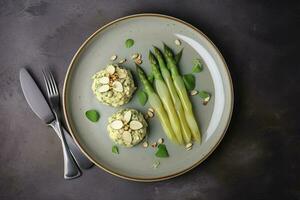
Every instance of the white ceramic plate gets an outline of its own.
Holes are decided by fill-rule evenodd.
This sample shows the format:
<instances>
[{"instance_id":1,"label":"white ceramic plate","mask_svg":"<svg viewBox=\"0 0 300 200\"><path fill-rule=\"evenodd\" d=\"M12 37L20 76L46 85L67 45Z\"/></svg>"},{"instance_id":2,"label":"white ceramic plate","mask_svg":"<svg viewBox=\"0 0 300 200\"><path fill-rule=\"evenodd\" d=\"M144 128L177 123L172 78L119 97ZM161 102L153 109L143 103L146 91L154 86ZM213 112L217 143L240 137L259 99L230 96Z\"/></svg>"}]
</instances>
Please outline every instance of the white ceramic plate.
<instances>
[{"instance_id":1,"label":"white ceramic plate","mask_svg":"<svg viewBox=\"0 0 300 200\"><path fill-rule=\"evenodd\" d=\"M64 112L68 127L72 135L81 149L96 165L110 173L123 178L138 181L156 181L171 178L184 173L198 165L210 155L220 142L224 135L229 123L233 107L233 93L232 84L229 72L223 57L213 43L200 31L188 23L172 17L156 14L140 14L126 17L116 20L102 27L86 40L76 53L70 65L65 79L63 100ZM166 139L166 144L171 157L158 159L154 156L155 150L151 147L144 149L141 144L131 149L119 147L120 155L112 154L111 149L113 144L109 137L106 129L108 117L118 110L124 108L134 108L144 112L150 107L147 103L144 107L139 104L136 96L127 104L118 108L114 108L104 105L97 101L91 90L91 75L104 68L110 61L111 55L117 54L119 58L127 58L128 62L123 65L129 69L135 74L135 67L129 56L136 52L143 54L143 62L142 67L149 73L149 63L147 59L147 55L153 44L162 48L162 40L177 52L183 47L184 51L180 64L180 69L183 74L191 72L194 58L201 58L205 64L204 69L201 73L196 74L197 90L204 90L211 93L212 97L208 105L203 106L199 96L190 97L203 135L202 145L194 144L192 151L186 151L184 147L172 144ZM166 138L158 120L155 118L150 121L149 140L153 142L162 137ZM91 123L85 116L85 111L91 109L98 109L102 117L98 123ZM135 42L134 47L126 48L124 43L127 38L133 38ZM152 165L157 159L161 164L155 170ZM183 44L177 47L174 43L174 39L179 39ZM141 86L137 80L136 85Z\"/></svg>"}]
</instances>

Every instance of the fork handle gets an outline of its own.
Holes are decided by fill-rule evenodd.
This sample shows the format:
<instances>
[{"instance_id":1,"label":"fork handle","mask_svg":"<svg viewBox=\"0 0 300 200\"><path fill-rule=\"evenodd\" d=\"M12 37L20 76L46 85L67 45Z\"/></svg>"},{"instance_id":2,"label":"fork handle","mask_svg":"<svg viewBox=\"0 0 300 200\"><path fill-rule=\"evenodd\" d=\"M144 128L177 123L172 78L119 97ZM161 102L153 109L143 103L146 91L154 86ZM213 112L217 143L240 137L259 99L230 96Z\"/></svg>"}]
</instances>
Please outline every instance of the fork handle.
<instances>
[{"instance_id":1,"label":"fork handle","mask_svg":"<svg viewBox=\"0 0 300 200\"><path fill-rule=\"evenodd\" d=\"M76 178L80 176L81 174L81 172L79 168L74 160L68 147L65 136L60 123L58 119L57 122L58 131L61 137L60 137L61 139L63 152L64 162L64 178L68 180Z\"/></svg>"},{"instance_id":2,"label":"fork handle","mask_svg":"<svg viewBox=\"0 0 300 200\"><path fill-rule=\"evenodd\" d=\"M73 139L69 134L66 129L62 126L62 129L66 139L66 141L75 161L81 170L82 169L88 169L92 167L93 165L93 163L86 157L75 143ZM57 124L56 120L49 124L49 126L53 128L59 138L61 136L58 130Z\"/></svg>"}]
</instances>

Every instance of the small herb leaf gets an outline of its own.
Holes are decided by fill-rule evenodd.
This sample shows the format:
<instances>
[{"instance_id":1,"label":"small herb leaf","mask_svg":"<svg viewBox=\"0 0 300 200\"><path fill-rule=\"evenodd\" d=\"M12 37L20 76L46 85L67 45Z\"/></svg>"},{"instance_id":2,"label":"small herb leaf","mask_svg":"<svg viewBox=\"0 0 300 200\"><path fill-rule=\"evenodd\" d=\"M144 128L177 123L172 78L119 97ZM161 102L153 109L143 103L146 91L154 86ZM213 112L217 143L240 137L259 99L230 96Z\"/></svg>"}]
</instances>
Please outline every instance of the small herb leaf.
<instances>
[{"instance_id":1,"label":"small herb leaf","mask_svg":"<svg viewBox=\"0 0 300 200\"><path fill-rule=\"evenodd\" d=\"M140 90L137 92L139 103L143 106L147 103L148 97L146 93L142 90Z\"/></svg>"},{"instance_id":2,"label":"small herb leaf","mask_svg":"<svg viewBox=\"0 0 300 200\"><path fill-rule=\"evenodd\" d=\"M192 69L193 74L194 73L198 73L202 71L203 69L203 65L200 59L194 59L193 64L194 62L194 65Z\"/></svg>"},{"instance_id":3,"label":"small herb leaf","mask_svg":"<svg viewBox=\"0 0 300 200\"><path fill-rule=\"evenodd\" d=\"M119 154L119 151L117 146L115 145L113 146L112 147L112 153Z\"/></svg>"},{"instance_id":4,"label":"small herb leaf","mask_svg":"<svg viewBox=\"0 0 300 200\"><path fill-rule=\"evenodd\" d=\"M134 40L132 39L127 39L125 42L126 49L127 48L129 48L133 46L134 44Z\"/></svg>"},{"instance_id":5,"label":"small herb leaf","mask_svg":"<svg viewBox=\"0 0 300 200\"><path fill-rule=\"evenodd\" d=\"M162 144L159 144L158 147L158 149L156 153L155 152L156 157L163 157L161 158L169 157L168 151L167 150L166 145Z\"/></svg>"},{"instance_id":6,"label":"small herb leaf","mask_svg":"<svg viewBox=\"0 0 300 200\"><path fill-rule=\"evenodd\" d=\"M203 104L206 105L209 101L211 97L210 93L209 93L205 91L201 91L197 94L202 98L203 102Z\"/></svg>"},{"instance_id":7,"label":"small herb leaf","mask_svg":"<svg viewBox=\"0 0 300 200\"><path fill-rule=\"evenodd\" d=\"M88 119L93 122L97 122L99 120L100 116L97 110L87 110L85 114Z\"/></svg>"},{"instance_id":8,"label":"small herb leaf","mask_svg":"<svg viewBox=\"0 0 300 200\"><path fill-rule=\"evenodd\" d=\"M195 73L200 73L203 69L202 65L200 64L195 64L192 69L192 72Z\"/></svg>"},{"instance_id":9,"label":"small herb leaf","mask_svg":"<svg viewBox=\"0 0 300 200\"><path fill-rule=\"evenodd\" d=\"M197 94L203 99L205 99L211 96L210 95L208 92L204 91L201 91Z\"/></svg>"},{"instance_id":10,"label":"small herb leaf","mask_svg":"<svg viewBox=\"0 0 300 200\"><path fill-rule=\"evenodd\" d=\"M195 77L193 74L185 74L187 75L183 75L183 80L185 85L188 91L189 89L190 91L194 89L195 87L195 80L196 82Z\"/></svg>"},{"instance_id":11,"label":"small herb leaf","mask_svg":"<svg viewBox=\"0 0 300 200\"><path fill-rule=\"evenodd\" d=\"M182 48L174 57L176 63L178 64L180 61L182 56L183 50Z\"/></svg>"}]
</instances>

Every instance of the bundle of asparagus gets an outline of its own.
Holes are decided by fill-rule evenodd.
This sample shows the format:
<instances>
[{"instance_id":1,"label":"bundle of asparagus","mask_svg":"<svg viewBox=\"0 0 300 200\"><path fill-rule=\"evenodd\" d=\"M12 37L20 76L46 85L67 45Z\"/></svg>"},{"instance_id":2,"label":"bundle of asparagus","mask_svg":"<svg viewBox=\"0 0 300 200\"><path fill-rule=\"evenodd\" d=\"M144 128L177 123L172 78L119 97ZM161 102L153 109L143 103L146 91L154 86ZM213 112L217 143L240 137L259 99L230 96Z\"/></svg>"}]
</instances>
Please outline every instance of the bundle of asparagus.
<instances>
[{"instance_id":1,"label":"bundle of asparagus","mask_svg":"<svg viewBox=\"0 0 300 200\"><path fill-rule=\"evenodd\" d=\"M164 131L169 139L173 142L179 144L190 143L193 139L197 142L201 142L201 134L194 116L191 103L189 99L188 94L181 75L178 69L178 56L175 58L173 51L164 43L164 53L161 52L158 47L154 47L154 55L150 50L149 55L149 60L151 64L152 72L154 79L155 91L152 85L147 78L147 76L143 69L138 65L136 65L138 76L141 81L148 96L148 100L150 104L155 110L159 118Z\"/></svg>"}]
</instances>

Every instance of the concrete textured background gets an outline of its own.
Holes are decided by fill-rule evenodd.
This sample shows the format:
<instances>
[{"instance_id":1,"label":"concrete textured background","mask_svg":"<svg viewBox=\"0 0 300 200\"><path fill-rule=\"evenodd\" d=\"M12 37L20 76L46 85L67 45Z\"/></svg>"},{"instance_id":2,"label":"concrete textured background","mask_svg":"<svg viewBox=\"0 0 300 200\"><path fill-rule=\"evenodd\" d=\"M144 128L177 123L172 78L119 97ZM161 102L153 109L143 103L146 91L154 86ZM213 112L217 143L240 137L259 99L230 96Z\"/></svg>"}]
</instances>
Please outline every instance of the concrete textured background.
<instances>
[{"instance_id":1,"label":"concrete textured background","mask_svg":"<svg viewBox=\"0 0 300 200\"><path fill-rule=\"evenodd\" d=\"M162 1L88 0L45 0L41 1L13 0L0 0L0 155L0 200L52 199L132 199L170 199L174 200L185 199L300 199L300 132L299 123L300 71L299 67L300 5L299 1L229 1L212 0L208 1ZM60 144L53 131L46 127L31 111L22 94L18 78L18 72L21 67L28 67L41 84L41 67L50 66L55 73L61 89L67 67L73 55L82 42L99 27L119 17L142 12L151 12L171 15L187 21L200 29L212 39L225 57L233 78L235 94L235 107L231 124L224 139L214 153L201 165L187 174L171 180L154 183L138 183L119 179L95 167L85 172L81 178L66 182L62 176L62 161Z\"/></svg>"}]
</instances>

